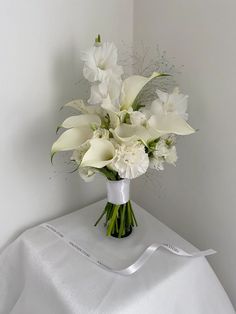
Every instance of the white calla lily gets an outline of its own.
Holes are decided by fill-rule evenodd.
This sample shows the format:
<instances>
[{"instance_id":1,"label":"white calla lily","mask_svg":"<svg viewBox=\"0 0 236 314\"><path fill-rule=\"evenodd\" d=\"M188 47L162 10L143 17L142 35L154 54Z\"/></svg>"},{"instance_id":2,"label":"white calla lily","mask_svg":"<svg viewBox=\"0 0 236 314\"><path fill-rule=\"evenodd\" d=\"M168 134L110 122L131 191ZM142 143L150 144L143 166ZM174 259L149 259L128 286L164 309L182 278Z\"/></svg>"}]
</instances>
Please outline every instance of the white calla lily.
<instances>
[{"instance_id":1,"label":"white calla lily","mask_svg":"<svg viewBox=\"0 0 236 314\"><path fill-rule=\"evenodd\" d=\"M88 142L90 143L90 147L83 157L83 158L81 162L80 167L87 167L102 168L111 163L111 162L115 155L115 149L112 143L109 141L105 139L100 139L94 138L96 139L92 139Z\"/></svg>"},{"instance_id":2,"label":"white calla lily","mask_svg":"<svg viewBox=\"0 0 236 314\"><path fill-rule=\"evenodd\" d=\"M66 107L70 107L77 110L82 113L85 114L99 114L101 111L101 109L99 105L85 105L83 100L79 99L75 100L74 100L65 104L62 108Z\"/></svg>"},{"instance_id":3,"label":"white calla lily","mask_svg":"<svg viewBox=\"0 0 236 314\"><path fill-rule=\"evenodd\" d=\"M144 126L138 125L132 125L124 123L122 124L114 130L110 130L116 140L120 143L128 143L126 144L132 143L136 141L141 140L145 143L146 143L150 140L154 138L153 137Z\"/></svg>"},{"instance_id":4,"label":"white calla lily","mask_svg":"<svg viewBox=\"0 0 236 314\"><path fill-rule=\"evenodd\" d=\"M110 126L113 130L114 129L120 125L120 119L118 115L114 112L109 110L107 110L108 115L109 115L110 122Z\"/></svg>"},{"instance_id":5,"label":"white calla lily","mask_svg":"<svg viewBox=\"0 0 236 314\"><path fill-rule=\"evenodd\" d=\"M96 174L96 170L95 172L94 168L90 167L82 167L84 168L79 168L79 170L78 170L81 177L85 182L92 182L94 179Z\"/></svg>"},{"instance_id":6,"label":"white calla lily","mask_svg":"<svg viewBox=\"0 0 236 314\"><path fill-rule=\"evenodd\" d=\"M90 114L83 114L81 115L71 116L64 121L60 127L67 128L77 128L83 126L89 125L93 125L100 126L101 124L101 120L99 116L98 115Z\"/></svg>"},{"instance_id":7,"label":"white calla lily","mask_svg":"<svg viewBox=\"0 0 236 314\"><path fill-rule=\"evenodd\" d=\"M153 79L159 76L163 76L163 74L162 73L154 72L150 77L146 77L138 75L131 76L124 80L122 85L121 98L121 107L122 109L126 109L130 108L133 104L136 98L141 91L147 83L148 83Z\"/></svg>"},{"instance_id":8,"label":"white calla lily","mask_svg":"<svg viewBox=\"0 0 236 314\"><path fill-rule=\"evenodd\" d=\"M68 130L63 133L62 134L53 145L51 151L51 159L58 152L63 151L67 151L77 149L80 145L84 143L93 136L93 132L91 128L88 126L82 126L79 128L73 128Z\"/></svg>"},{"instance_id":9,"label":"white calla lily","mask_svg":"<svg viewBox=\"0 0 236 314\"><path fill-rule=\"evenodd\" d=\"M171 133L179 135L188 135L194 133L195 131L183 118L178 115L174 113L168 113L166 114L160 114L151 116L149 120L148 121L148 126L152 128L162 134L166 134Z\"/></svg>"},{"instance_id":10,"label":"white calla lily","mask_svg":"<svg viewBox=\"0 0 236 314\"><path fill-rule=\"evenodd\" d=\"M73 100L69 102L64 105L63 106L62 108L66 107L70 107L79 111L82 113L87 113L86 107L83 100L81 99L76 99L78 100Z\"/></svg>"}]
</instances>

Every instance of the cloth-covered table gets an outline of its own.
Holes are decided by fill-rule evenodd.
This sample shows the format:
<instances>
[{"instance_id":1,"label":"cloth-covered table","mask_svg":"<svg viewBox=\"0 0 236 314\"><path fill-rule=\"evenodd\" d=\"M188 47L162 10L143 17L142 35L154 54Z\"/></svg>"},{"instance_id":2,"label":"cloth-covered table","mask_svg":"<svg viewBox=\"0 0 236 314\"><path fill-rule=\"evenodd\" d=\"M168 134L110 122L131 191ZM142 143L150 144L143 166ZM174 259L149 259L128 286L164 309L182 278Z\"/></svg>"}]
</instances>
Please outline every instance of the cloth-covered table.
<instances>
[{"instance_id":1,"label":"cloth-covered table","mask_svg":"<svg viewBox=\"0 0 236 314\"><path fill-rule=\"evenodd\" d=\"M42 226L38 226L24 232L21 236L2 252L0 256L0 314L76 314L93 313L110 314L114 313L125 314L133 313L138 314L230 314L235 312L224 290L212 269L204 257L193 258L177 256L163 249L157 250L139 271L129 276L124 276L105 270L93 263L89 259L53 233ZM190 252L197 251L193 246L133 202L139 225L127 239L106 238L103 223L96 227L92 226L106 204L104 200L65 216L51 221L50 224L72 241L82 247L107 264L115 268L123 268L134 262L147 246L155 242L162 243L170 243Z\"/></svg>"}]
</instances>

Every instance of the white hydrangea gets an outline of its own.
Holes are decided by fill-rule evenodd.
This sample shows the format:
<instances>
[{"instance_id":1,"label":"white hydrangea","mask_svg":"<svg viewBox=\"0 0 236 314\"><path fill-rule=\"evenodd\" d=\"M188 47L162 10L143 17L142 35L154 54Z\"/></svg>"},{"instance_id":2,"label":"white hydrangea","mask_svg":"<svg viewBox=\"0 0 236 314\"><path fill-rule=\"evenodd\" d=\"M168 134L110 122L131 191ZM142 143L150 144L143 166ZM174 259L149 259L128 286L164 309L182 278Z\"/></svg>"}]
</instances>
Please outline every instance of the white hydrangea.
<instances>
[{"instance_id":1,"label":"white hydrangea","mask_svg":"<svg viewBox=\"0 0 236 314\"><path fill-rule=\"evenodd\" d=\"M177 156L176 147L172 144L174 144L174 138L172 137L163 137L156 145L151 157L150 158L150 163L149 167L152 169L160 170L164 170L164 162L175 165L175 163L177 160Z\"/></svg>"},{"instance_id":2,"label":"white hydrangea","mask_svg":"<svg viewBox=\"0 0 236 314\"><path fill-rule=\"evenodd\" d=\"M145 151L145 146L139 143L137 143L133 145L127 145L123 144L119 145L116 146L116 153L111 165L114 170L118 172L118 173L121 178L132 179L137 177L143 174L147 171L149 164L149 159L148 155Z\"/></svg>"}]
</instances>

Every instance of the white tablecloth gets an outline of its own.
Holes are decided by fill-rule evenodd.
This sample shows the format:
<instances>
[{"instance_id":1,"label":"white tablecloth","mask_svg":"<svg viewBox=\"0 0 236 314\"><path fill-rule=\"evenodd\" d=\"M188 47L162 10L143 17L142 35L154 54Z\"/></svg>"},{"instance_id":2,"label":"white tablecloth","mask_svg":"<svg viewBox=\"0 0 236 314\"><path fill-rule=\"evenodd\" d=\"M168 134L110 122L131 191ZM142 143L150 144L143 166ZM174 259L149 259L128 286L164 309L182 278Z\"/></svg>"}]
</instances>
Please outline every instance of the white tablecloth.
<instances>
[{"instance_id":1,"label":"white tablecloth","mask_svg":"<svg viewBox=\"0 0 236 314\"><path fill-rule=\"evenodd\" d=\"M139 314L230 314L235 312L223 288L205 258L195 258L179 257L161 249L157 251L143 267L136 273L130 276L121 276L102 269L90 261L42 226L38 226L25 232L0 255L0 314L73 314L95 313L110 314L114 313L125 314L134 313ZM148 245L154 242L168 242L191 252L196 251L194 247L134 203L135 210L139 225L129 238L123 239L107 238L102 224L97 228L92 226L104 207L105 199L73 213L52 221L50 223L91 253L113 267L120 268L127 266L135 260Z\"/></svg>"}]
</instances>

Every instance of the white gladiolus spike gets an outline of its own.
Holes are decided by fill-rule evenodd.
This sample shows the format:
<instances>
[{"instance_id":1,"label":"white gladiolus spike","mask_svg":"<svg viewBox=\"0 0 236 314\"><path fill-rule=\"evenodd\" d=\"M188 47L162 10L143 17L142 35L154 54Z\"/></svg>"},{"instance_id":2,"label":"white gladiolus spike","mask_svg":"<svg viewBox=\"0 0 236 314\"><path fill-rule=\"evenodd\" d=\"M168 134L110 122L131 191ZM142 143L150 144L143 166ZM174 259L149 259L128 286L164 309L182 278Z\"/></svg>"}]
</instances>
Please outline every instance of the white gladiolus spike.
<instances>
[{"instance_id":1,"label":"white gladiolus spike","mask_svg":"<svg viewBox=\"0 0 236 314\"><path fill-rule=\"evenodd\" d=\"M114 113L119 111L119 109L114 106L111 101L109 94L106 98L104 98L101 104L101 107L106 110L111 112L115 112Z\"/></svg>"},{"instance_id":2,"label":"white gladiolus spike","mask_svg":"<svg viewBox=\"0 0 236 314\"><path fill-rule=\"evenodd\" d=\"M123 74L123 70L121 66L117 65L117 49L113 43L105 42L97 47L93 47L82 53L81 58L85 62L83 72L84 76L88 81L92 82L101 81L112 76L119 77Z\"/></svg>"},{"instance_id":3,"label":"white gladiolus spike","mask_svg":"<svg viewBox=\"0 0 236 314\"><path fill-rule=\"evenodd\" d=\"M150 77L146 77L137 75L131 76L124 80L123 82L121 94L121 108L123 109L127 109L132 106L133 103L135 99L139 93L144 87L146 84L156 77L164 75L155 71Z\"/></svg>"},{"instance_id":4,"label":"white gladiolus spike","mask_svg":"<svg viewBox=\"0 0 236 314\"><path fill-rule=\"evenodd\" d=\"M194 133L195 131L185 120L176 114L174 113L166 113L168 114L153 115L148 121L148 125L152 128L163 134L173 133L179 135L188 135Z\"/></svg>"},{"instance_id":5,"label":"white gladiolus spike","mask_svg":"<svg viewBox=\"0 0 236 314\"><path fill-rule=\"evenodd\" d=\"M110 79L106 79L99 84L91 86L91 94L88 103L93 104L102 104L104 101L104 99L109 98L110 102L114 105L118 104L120 95L122 80L118 78L112 77L108 78ZM119 111L119 107L115 108L115 111Z\"/></svg>"},{"instance_id":6,"label":"white gladiolus spike","mask_svg":"<svg viewBox=\"0 0 236 314\"><path fill-rule=\"evenodd\" d=\"M87 167L102 168L111 163L111 162L114 157L115 153L115 149L113 145L110 141L103 139L93 139L91 140L90 141L90 147L83 157L80 167Z\"/></svg>"},{"instance_id":7,"label":"white gladiolus spike","mask_svg":"<svg viewBox=\"0 0 236 314\"><path fill-rule=\"evenodd\" d=\"M73 128L66 131L62 134L52 146L51 154L52 158L54 154L61 151L67 151L77 149L80 145L84 143L93 136L93 132L91 128L88 126L83 126L79 128Z\"/></svg>"},{"instance_id":8,"label":"white gladiolus spike","mask_svg":"<svg viewBox=\"0 0 236 314\"><path fill-rule=\"evenodd\" d=\"M91 114L81 114L83 115L72 116L68 118L64 121L60 127L67 128L77 128L83 126L93 125L100 126L101 124L101 120L99 116Z\"/></svg>"},{"instance_id":9,"label":"white gladiolus spike","mask_svg":"<svg viewBox=\"0 0 236 314\"><path fill-rule=\"evenodd\" d=\"M178 88L176 87L171 94L166 93L160 90L157 90L156 92L159 98L152 102L151 107L151 109L152 113L157 115L160 114L165 114L169 112L175 113L180 116L186 120L188 119L188 114L186 113L187 107L188 95L185 95L180 93Z\"/></svg>"}]
</instances>

